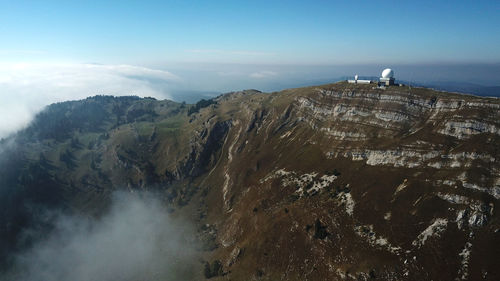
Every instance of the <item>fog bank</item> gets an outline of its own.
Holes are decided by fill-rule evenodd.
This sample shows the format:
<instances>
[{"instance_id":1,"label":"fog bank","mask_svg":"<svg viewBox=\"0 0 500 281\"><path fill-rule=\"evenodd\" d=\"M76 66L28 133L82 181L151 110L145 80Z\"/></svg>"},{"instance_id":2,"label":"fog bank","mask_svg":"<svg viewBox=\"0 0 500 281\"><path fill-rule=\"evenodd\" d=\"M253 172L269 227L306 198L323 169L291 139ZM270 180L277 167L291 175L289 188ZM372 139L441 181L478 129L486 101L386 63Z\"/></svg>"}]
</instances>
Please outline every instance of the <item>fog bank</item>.
<instances>
[{"instance_id":1,"label":"fog bank","mask_svg":"<svg viewBox=\"0 0 500 281\"><path fill-rule=\"evenodd\" d=\"M15 257L15 265L11 272L1 277L2 280L26 280L30 281L63 280L83 281L94 280L191 280L193 269L197 265L193 252L192 244L189 240L192 234L191 229L187 224L171 218L162 204L150 194L133 194L121 192L114 194L111 207L107 213L98 220L91 220L87 218L56 214L55 229L45 238L35 243L31 249ZM30 236L41 237L41 233L30 231Z\"/></svg>"},{"instance_id":2,"label":"fog bank","mask_svg":"<svg viewBox=\"0 0 500 281\"><path fill-rule=\"evenodd\" d=\"M150 96L161 99L170 99L169 90L170 85L180 82L180 78L167 71L129 65L111 65L66 63L62 64L52 63L0 63L0 111L2 115L0 122L0 138L5 137L27 125L42 108L52 103L70 100L76 100L99 94L104 95L127 95Z\"/></svg>"}]
</instances>

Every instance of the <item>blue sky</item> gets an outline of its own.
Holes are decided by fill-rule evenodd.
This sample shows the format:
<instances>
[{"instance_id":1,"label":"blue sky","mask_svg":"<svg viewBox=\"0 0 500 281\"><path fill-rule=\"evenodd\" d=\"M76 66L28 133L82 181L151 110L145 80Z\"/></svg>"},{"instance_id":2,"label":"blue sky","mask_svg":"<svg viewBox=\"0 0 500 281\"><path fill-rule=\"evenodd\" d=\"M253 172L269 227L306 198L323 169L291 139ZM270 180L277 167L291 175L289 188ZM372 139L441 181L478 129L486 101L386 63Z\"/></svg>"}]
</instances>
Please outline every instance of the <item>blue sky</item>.
<instances>
[{"instance_id":1,"label":"blue sky","mask_svg":"<svg viewBox=\"0 0 500 281\"><path fill-rule=\"evenodd\" d=\"M146 64L154 62L177 63L189 62L261 64L324 64L391 63L499 63L500 57L500 1L265 1L63 1L1 1L0 18L0 60L5 61L65 61L111 63Z\"/></svg>"},{"instance_id":2,"label":"blue sky","mask_svg":"<svg viewBox=\"0 0 500 281\"><path fill-rule=\"evenodd\" d=\"M435 86L435 81L475 83L488 86L500 86L500 1L467 1L463 0L447 1L289 1L187 1L100 1L0 0L0 112L5 118L0 119L0 139L28 124L35 114L48 104L59 101L80 99L97 94L150 96L189 102L226 92L251 88L269 92L287 88L328 83L350 76L377 76L386 67L394 68L397 80Z\"/></svg>"}]
</instances>

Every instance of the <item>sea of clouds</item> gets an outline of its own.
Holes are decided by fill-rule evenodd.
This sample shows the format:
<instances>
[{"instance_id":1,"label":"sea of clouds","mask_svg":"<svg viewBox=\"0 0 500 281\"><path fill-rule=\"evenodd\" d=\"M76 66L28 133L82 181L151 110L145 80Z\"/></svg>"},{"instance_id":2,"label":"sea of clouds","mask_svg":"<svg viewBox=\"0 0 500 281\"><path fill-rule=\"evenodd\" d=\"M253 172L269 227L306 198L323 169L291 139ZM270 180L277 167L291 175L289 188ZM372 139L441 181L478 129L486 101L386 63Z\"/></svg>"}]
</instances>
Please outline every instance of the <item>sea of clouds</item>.
<instances>
[{"instance_id":1,"label":"sea of clouds","mask_svg":"<svg viewBox=\"0 0 500 281\"><path fill-rule=\"evenodd\" d=\"M29 124L35 114L51 103L64 101L81 99L95 95L133 95L154 97L160 99L170 99L169 88L182 80L179 77L167 71L129 65L111 65L66 63L62 64L52 63L6 63L0 65L0 112L2 116L0 120L0 138L5 137Z\"/></svg>"}]
</instances>

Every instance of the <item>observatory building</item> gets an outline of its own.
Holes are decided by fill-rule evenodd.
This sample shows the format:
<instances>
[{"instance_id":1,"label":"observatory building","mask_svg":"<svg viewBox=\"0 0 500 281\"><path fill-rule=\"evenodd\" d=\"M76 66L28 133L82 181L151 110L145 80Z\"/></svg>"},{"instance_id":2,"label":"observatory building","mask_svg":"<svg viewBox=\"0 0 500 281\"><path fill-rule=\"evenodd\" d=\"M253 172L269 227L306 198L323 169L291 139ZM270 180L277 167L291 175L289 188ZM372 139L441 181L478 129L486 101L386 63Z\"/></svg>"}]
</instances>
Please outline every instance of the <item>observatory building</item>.
<instances>
[{"instance_id":1,"label":"observatory building","mask_svg":"<svg viewBox=\"0 0 500 281\"><path fill-rule=\"evenodd\" d=\"M392 69L388 68L387 68L383 70L381 76L379 80L380 82L379 84L387 86L392 85L394 85L395 80L394 76L394 72Z\"/></svg>"},{"instance_id":2,"label":"observatory building","mask_svg":"<svg viewBox=\"0 0 500 281\"><path fill-rule=\"evenodd\" d=\"M354 80L348 80L348 83L355 84L369 84L373 82L370 80L363 80L357 79L360 77L356 74L354 77Z\"/></svg>"},{"instance_id":3,"label":"observatory building","mask_svg":"<svg viewBox=\"0 0 500 281\"><path fill-rule=\"evenodd\" d=\"M389 68L387 68L382 71L381 77L379 79L378 86L386 86L395 85L394 71ZM355 84L366 84L377 83L377 81L368 80L364 80L358 79L360 77L356 74L354 77L354 80L347 80L348 83Z\"/></svg>"}]
</instances>

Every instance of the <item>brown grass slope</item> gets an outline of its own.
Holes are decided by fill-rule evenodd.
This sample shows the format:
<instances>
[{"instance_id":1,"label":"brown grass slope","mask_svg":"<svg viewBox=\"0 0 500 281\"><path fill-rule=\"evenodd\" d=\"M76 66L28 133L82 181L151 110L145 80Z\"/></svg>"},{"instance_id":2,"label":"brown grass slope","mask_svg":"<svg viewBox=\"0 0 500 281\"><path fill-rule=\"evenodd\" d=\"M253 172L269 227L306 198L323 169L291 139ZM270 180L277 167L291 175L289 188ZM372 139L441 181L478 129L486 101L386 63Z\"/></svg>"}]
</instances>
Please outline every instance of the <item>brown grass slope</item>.
<instances>
[{"instance_id":1,"label":"brown grass slope","mask_svg":"<svg viewBox=\"0 0 500 281\"><path fill-rule=\"evenodd\" d=\"M83 127L60 139L49 136L35 142L27 135L24 141L27 161L33 163L48 161L54 168L46 172L56 181L65 206L80 212L96 213L105 206L110 193L117 188L155 190L172 209L174 215L185 217L199 225L200 253L199 279L229 280L415 280L498 280L500 221L496 210L500 197L500 100L434 91L422 88L390 87L384 90L368 85L354 85L340 82L335 84L286 90L270 94L253 91L236 92L224 95L194 112L191 106L166 101L138 100L126 103L118 99L104 102L104 110L113 116L102 121L100 130L93 132Z\"/></svg>"}]
</instances>

